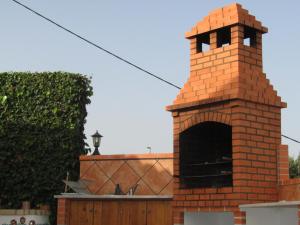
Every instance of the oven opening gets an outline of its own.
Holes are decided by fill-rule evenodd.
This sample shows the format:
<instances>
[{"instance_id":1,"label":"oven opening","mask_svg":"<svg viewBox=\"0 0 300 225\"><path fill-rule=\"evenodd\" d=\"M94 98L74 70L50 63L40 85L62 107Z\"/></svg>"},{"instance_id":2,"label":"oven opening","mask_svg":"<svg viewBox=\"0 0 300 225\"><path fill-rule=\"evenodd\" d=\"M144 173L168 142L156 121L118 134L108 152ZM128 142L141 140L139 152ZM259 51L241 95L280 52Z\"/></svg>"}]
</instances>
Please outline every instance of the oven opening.
<instances>
[{"instance_id":1,"label":"oven opening","mask_svg":"<svg viewBox=\"0 0 300 225\"><path fill-rule=\"evenodd\" d=\"M213 122L203 122L192 127L184 131L180 134L180 184L181 188L218 187L223 187L232 186L232 127L223 123Z\"/></svg>"}]
</instances>

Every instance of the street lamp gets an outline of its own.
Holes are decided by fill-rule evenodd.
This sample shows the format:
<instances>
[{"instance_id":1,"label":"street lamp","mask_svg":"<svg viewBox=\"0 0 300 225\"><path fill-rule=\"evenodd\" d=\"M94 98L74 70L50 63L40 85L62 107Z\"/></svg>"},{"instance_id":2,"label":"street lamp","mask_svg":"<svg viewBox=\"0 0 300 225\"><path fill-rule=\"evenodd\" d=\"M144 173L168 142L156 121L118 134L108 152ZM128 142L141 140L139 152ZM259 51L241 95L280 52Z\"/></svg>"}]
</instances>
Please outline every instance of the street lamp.
<instances>
[{"instance_id":1,"label":"street lamp","mask_svg":"<svg viewBox=\"0 0 300 225\"><path fill-rule=\"evenodd\" d=\"M103 136L96 131L96 133L91 136L93 140L93 144L95 148L95 149L92 155L100 155L99 151L98 150L98 149L100 145L101 139Z\"/></svg>"}]
</instances>

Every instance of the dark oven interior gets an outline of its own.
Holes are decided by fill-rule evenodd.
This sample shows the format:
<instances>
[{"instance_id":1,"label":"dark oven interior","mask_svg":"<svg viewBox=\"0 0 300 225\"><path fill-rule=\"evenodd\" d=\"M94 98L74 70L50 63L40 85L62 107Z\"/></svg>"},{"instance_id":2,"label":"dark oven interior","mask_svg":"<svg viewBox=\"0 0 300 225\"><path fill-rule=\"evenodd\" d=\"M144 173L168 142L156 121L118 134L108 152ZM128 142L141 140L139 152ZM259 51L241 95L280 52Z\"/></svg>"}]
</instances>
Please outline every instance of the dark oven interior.
<instances>
[{"instance_id":1,"label":"dark oven interior","mask_svg":"<svg viewBox=\"0 0 300 225\"><path fill-rule=\"evenodd\" d=\"M203 122L192 127L184 131L180 134L180 183L181 188L217 187L221 187L232 186L232 130L231 126L222 123L214 122Z\"/></svg>"}]
</instances>

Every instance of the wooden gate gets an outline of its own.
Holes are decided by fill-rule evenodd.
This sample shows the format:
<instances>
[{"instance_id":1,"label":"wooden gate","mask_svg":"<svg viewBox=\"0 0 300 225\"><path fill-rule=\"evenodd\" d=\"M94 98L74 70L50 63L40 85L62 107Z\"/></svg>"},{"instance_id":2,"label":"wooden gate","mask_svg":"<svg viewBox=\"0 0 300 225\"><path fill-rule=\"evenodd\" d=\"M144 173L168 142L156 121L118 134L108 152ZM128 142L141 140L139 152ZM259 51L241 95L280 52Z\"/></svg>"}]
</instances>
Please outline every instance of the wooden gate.
<instances>
[{"instance_id":1,"label":"wooden gate","mask_svg":"<svg viewBox=\"0 0 300 225\"><path fill-rule=\"evenodd\" d=\"M172 212L171 201L162 200L93 200L70 200L70 209L68 221L68 225L172 225Z\"/></svg>"}]
</instances>

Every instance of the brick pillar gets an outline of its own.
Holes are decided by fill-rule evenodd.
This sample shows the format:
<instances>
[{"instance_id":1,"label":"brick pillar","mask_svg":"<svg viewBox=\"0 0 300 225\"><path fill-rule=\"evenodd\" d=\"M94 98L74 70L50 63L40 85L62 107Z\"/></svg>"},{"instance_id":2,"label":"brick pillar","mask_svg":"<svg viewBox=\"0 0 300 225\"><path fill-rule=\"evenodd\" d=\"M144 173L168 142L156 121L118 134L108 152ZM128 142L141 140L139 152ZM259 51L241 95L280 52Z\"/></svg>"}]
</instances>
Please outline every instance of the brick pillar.
<instances>
[{"instance_id":1,"label":"brick pillar","mask_svg":"<svg viewBox=\"0 0 300 225\"><path fill-rule=\"evenodd\" d=\"M288 146L286 145L281 145L279 146L278 157L278 178L279 183L281 181L288 180L289 178L289 165L288 150Z\"/></svg>"},{"instance_id":2,"label":"brick pillar","mask_svg":"<svg viewBox=\"0 0 300 225\"><path fill-rule=\"evenodd\" d=\"M243 44L244 31L244 27L239 25L234 25L236 26L231 27L231 44L237 44L235 43Z\"/></svg>"},{"instance_id":3,"label":"brick pillar","mask_svg":"<svg viewBox=\"0 0 300 225\"><path fill-rule=\"evenodd\" d=\"M198 39L194 38L190 40L190 48L191 54L196 54L197 52L197 40Z\"/></svg>"},{"instance_id":4,"label":"brick pillar","mask_svg":"<svg viewBox=\"0 0 300 225\"><path fill-rule=\"evenodd\" d=\"M212 32L211 34L210 32L210 50L216 49L217 47L217 33L216 32Z\"/></svg>"},{"instance_id":5,"label":"brick pillar","mask_svg":"<svg viewBox=\"0 0 300 225\"><path fill-rule=\"evenodd\" d=\"M256 32L256 64L259 66L263 67L262 54L262 34L260 32Z\"/></svg>"},{"instance_id":6,"label":"brick pillar","mask_svg":"<svg viewBox=\"0 0 300 225\"><path fill-rule=\"evenodd\" d=\"M68 225L68 220L67 222L68 216L69 204L69 200L61 198L58 199L57 216L57 225Z\"/></svg>"},{"instance_id":7,"label":"brick pillar","mask_svg":"<svg viewBox=\"0 0 300 225\"><path fill-rule=\"evenodd\" d=\"M235 212L234 213L234 224L237 225L245 225L246 223L246 214L245 212L237 211Z\"/></svg>"},{"instance_id":8,"label":"brick pillar","mask_svg":"<svg viewBox=\"0 0 300 225\"><path fill-rule=\"evenodd\" d=\"M184 211L183 213L182 209L179 209L173 208L173 224L176 225L184 225Z\"/></svg>"}]
</instances>

